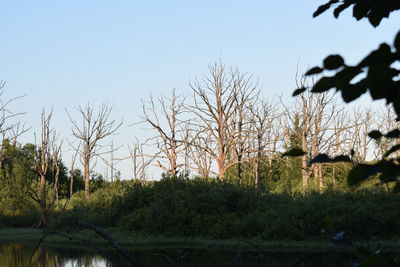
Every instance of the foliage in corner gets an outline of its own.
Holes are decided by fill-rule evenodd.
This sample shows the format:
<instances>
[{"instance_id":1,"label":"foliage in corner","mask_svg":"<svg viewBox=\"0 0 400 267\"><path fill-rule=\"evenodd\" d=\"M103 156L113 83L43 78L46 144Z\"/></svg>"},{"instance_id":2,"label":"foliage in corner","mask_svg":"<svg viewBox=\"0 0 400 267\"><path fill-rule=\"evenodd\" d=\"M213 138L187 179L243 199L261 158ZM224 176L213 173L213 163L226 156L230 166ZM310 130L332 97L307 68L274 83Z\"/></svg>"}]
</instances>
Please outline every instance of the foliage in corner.
<instances>
[{"instance_id":1,"label":"foliage in corner","mask_svg":"<svg viewBox=\"0 0 400 267\"><path fill-rule=\"evenodd\" d=\"M332 0L321 6L314 12L313 17L316 17L333 7L334 7L333 13L336 19L346 8L353 7L353 15L358 21L366 17L374 27L378 27L383 18L388 18L391 12L395 11L400 9L400 2L397 0Z\"/></svg>"},{"instance_id":2,"label":"foliage in corner","mask_svg":"<svg viewBox=\"0 0 400 267\"><path fill-rule=\"evenodd\" d=\"M346 103L353 102L368 91L373 100L385 99L387 105L391 105L398 116L396 121L400 121L400 70L398 66L400 62L400 30L391 44L383 43L376 49L371 52L356 65L347 65L342 55L328 55L323 61L322 66L312 67L305 76L328 73L333 73L333 75L323 75L311 88L297 89L293 95L301 94L306 89L310 89L314 93L320 93L334 89L339 92ZM383 138L398 140L397 144L392 147L385 153L384 157L374 164L356 164L349 174L348 180L349 186L358 185L372 176L378 175L381 182L386 184L394 182L393 192L400 192L400 129L394 129L386 133L376 130L369 133L369 137L376 140ZM367 19L373 27L378 27L383 18L388 18L391 13L400 9L400 1L396 0L331 0L317 9L312 16L316 17L333 7L333 15L338 18L341 12L348 8L352 7L355 20ZM326 155L320 155L309 163L332 162L331 158ZM349 160L344 155L343 160Z\"/></svg>"}]
</instances>

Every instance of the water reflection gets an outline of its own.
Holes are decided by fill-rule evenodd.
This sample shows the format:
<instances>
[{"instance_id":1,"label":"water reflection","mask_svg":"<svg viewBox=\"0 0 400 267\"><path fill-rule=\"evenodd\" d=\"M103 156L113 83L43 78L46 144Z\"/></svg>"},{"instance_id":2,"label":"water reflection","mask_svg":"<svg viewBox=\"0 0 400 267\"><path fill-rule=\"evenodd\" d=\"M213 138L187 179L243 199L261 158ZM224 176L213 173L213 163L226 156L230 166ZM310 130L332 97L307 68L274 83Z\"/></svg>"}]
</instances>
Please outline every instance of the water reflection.
<instances>
[{"instance_id":1,"label":"water reflection","mask_svg":"<svg viewBox=\"0 0 400 267\"><path fill-rule=\"evenodd\" d=\"M341 251L305 253L307 252L268 252L258 251L248 252L233 250L224 250L220 248L200 249L162 249L149 247L145 249L132 251L133 255L142 262L151 266L191 266L195 267L206 266L346 266L355 259L351 254ZM96 251L73 247L54 248L52 247L40 247L35 251L35 244L28 245L12 244L0 244L0 267L26 267L30 266L49 267L109 267L113 266L110 259L122 266L128 266L130 265L114 252L109 251L104 254L99 255Z\"/></svg>"},{"instance_id":2,"label":"water reflection","mask_svg":"<svg viewBox=\"0 0 400 267\"><path fill-rule=\"evenodd\" d=\"M31 245L9 244L0 245L0 267L26 267L30 266L34 267L38 266L39 267L111 267L112 265L105 259L98 255L85 251L81 251L72 249L58 249L58 250L40 247L35 252L35 246Z\"/></svg>"}]
</instances>

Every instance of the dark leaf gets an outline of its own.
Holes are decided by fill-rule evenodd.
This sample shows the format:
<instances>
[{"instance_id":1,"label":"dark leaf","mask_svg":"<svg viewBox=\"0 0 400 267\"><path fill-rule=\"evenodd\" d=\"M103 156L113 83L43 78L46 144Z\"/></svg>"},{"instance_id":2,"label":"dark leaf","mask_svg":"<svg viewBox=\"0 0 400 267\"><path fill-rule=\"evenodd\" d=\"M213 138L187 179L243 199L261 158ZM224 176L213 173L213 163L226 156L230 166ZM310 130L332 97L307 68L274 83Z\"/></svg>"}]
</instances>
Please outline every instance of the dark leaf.
<instances>
[{"instance_id":1,"label":"dark leaf","mask_svg":"<svg viewBox=\"0 0 400 267\"><path fill-rule=\"evenodd\" d=\"M308 76L309 76L321 73L323 72L323 69L319 67L313 67L313 68L307 71L305 75Z\"/></svg>"},{"instance_id":2,"label":"dark leaf","mask_svg":"<svg viewBox=\"0 0 400 267\"><path fill-rule=\"evenodd\" d=\"M306 90L308 89L305 87L297 89L293 92L292 96L296 96L302 93Z\"/></svg>"},{"instance_id":3,"label":"dark leaf","mask_svg":"<svg viewBox=\"0 0 400 267\"><path fill-rule=\"evenodd\" d=\"M384 43L382 43L379 47L378 49L374 50L359 63L358 66L360 68L368 67L372 65L380 64L384 58L385 59L391 56L391 48L388 44Z\"/></svg>"},{"instance_id":4,"label":"dark leaf","mask_svg":"<svg viewBox=\"0 0 400 267\"><path fill-rule=\"evenodd\" d=\"M359 83L355 84L349 84L340 88L342 95L342 99L347 103L348 103L358 98L363 94L365 93L367 89L361 84Z\"/></svg>"},{"instance_id":5,"label":"dark leaf","mask_svg":"<svg viewBox=\"0 0 400 267\"><path fill-rule=\"evenodd\" d=\"M297 148L294 148L284 153L282 156L292 156L290 157L302 156L306 154L307 153L302 150Z\"/></svg>"},{"instance_id":6,"label":"dark leaf","mask_svg":"<svg viewBox=\"0 0 400 267\"><path fill-rule=\"evenodd\" d=\"M349 156L345 155L340 155L333 158L331 158L326 154L319 154L309 161L309 164L320 163L338 162L351 162L351 160Z\"/></svg>"},{"instance_id":7,"label":"dark leaf","mask_svg":"<svg viewBox=\"0 0 400 267\"><path fill-rule=\"evenodd\" d=\"M375 165L359 164L352 168L352 169L349 174L348 178L348 182L349 186L353 186L357 185L366 180L370 177L377 174L381 169L380 167Z\"/></svg>"},{"instance_id":8,"label":"dark leaf","mask_svg":"<svg viewBox=\"0 0 400 267\"><path fill-rule=\"evenodd\" d=\"M382 168L382 171L379 177L382 183L387 183L395 181L397 181L397 179L400 175L400 166L392 164L394 165L390 166L386 166Z\"/></svg>"},{"instance_id":9,"label":"dark leaf","mask_svg":"<svg viewBox=\"0 0 400 267\"><path fill-rule=\"evenodd\" d=\"M335 78L336 76L335 84L336 82L336 87L339 89L348 85L352 79L353 79L363 71L360 68L356 67L347 67L342 70L336 73Z\"/></svg>"},{"instance_id":10,"label":"dark leaf","mask_svg":"<svg viewBox=\"0 0 400 267\"><path fill-rule=\"evenodd\" d=\"M388 61L378 63L374 66L370 66L368 72L367 80L366 84L368 85L370 94L373 99L386 99L387 103L391 103L397 99L398 99L398 95L396 93L396 82L393 81L394 77L397 76L399 71L393 68L388 67L384 66L392 63L392 61L390 60Z\"/></svg>"},{"instance_id":11,"label":"dark leaf","mask_svg":"<svg viewBox=\"0 0 400 267\"><path fill-rule=\"evenodd\" d=\"M370 85L369 92L373 100L383 99L386 97L387 93L387 86L382 84L380 85L376 84L374 85ZM369 75L372 77L377 77L377 75ZM376 79L376 81L380 80L382 79Z\"/></svg>"},{"instance_id":12,"label":"dark leaf","mask_svg":"<svg viewBox=\"0 0 400 267\"><path fill-rule=\"evenodd\" d=\"M399 138L400 136L400 131L399 129L395 129L389 132L385 135L387 138Z\"/></svg>"},{"instance_id":13,"label":"dark leaf","mask_svg":"<svg viewBox=\"0 0 400 267\"><path fill-rule=\"evenodd\" d=\"M311 91L311 92L315 93L319 93L327 91L335 86L334 82L334 78L332 77L322 77L321 79L317 81L317 82L313 87Z\"/></svg>"},{"instance_id":14,"label":"dark leaf","mask_svg":"<svg viewBox=\"0 0 400 267\"><path fill-rule=\"evenodd\" d=\"M396 120L398 122L400 122L400 99L395 100L392 104L393 104L394 111L395 111L397 115ZM399 88L400 88L400 82L399 80L397 88ZM400 94L399 90L400 91L399 89L397 90Z\"/></svg>"},{"instance_id":15,"label":"dark leaf","mask_svg":"<svg viewBox=\"0 0 400 267\"><path fill-rule=\"evenodd\" d=\"M335 8L333 13L336 18L338 18L341 12L347 8L353 5L353 15L357 20L361 20L363 18L367 18L374 27L376 27L379 25L383 18L388 18L391 12L395 11L400 9L400 4L399 0L332 0L327 3L321 6L314 12L313 16L316 17L330 8L332 4L339 3L337 7Z\"/></svg>"},{"instance_id":16,"label":"dark leaf","mask_svg":"<svg viewBox=\"0 0 400 267\"><path fill-rule=\"evenodd\" d=\"M399 31L396 36L394 42L394 46L397 50L399 53L400 49L400 31Z\"/></svg>"},{"instance_id":17,"label":"dark leaf","mask_svg":"<svg viewBox=\"0 0 400 267\"><path fill-rule=\"evenodd\" d=\"M343 66L344 66L344 59L339 55L331 55L327 57L326 57L323 62L324 66L325 69L330 70L335 70Z\"/></svg>"},{"instance_id":18,"label":"dark leaf","mask_svg":"<svg viewBox=\"0 0 400 267\"><path fill-rule=\"evenodd\" d=\"M349 156L345 155L341 155L334 157L332 160L332 162L351 162L351 160Z\"/></svg>"},{"instance_id":19,"label":"dark leaf","mask_svg":"<svg viewBox=\"0 0 400 267\"><path fill-rule=\"evenodd\" d=\"M329 3L322 5L318 7L318 8L313 14L313 16L314 18L318 16L323 13L330 8L331 4L332 3Z\"/></svg>"},{"instance_id":20,"label":"dark leaf","mask_svg":"<svg viewBox=\"0 0 400 267\"><path fill-rule=\"evenodd\" d=\"M383 135L380 131L376 130L374 130L368 133L368 135L369 137L376 140L377 139L381 138Z\"/></svg>"},{"instance_id":21,"label":"dark leaf","mask_svg":"<svg viewBox=\"0 0 400 267\"><path fill-rule=\"evenodd\" d=\"M320 163L322 163L331 162L331 158L326 154L319 154L309 161L309 164Z\"/></svg>"},{"instance_id":22,"label":"dark leaf","mask_svg":"<svg viewBox=\"0 0 400 267\"><path fill-rule=\"evenodd\" d=\"M337 18L338 18L340 14L340 13L350 6L351 6L351 3L344 3L340 5L336 8L335 9L333 13L336 19Z\"/></svg>"},{"instance_id":23,"label":"dark leaf","mask_svg":"<svg viewBox=\"0 0 400 267\"><path fill-rule=\"evenodd\" d=\"M384 155L384 157L387 157L393 153L399 150L400 150L400 144L399 144L392 146ZM400 169L400 166L399 167Z\"/></svg>"},{"instance_id":24,"label":"dark leaf","mask_svg":"<svg viewBox=\"0 0 400 267\"><path fill-rule=\"evenodd\" d=\"M357 20L361 20L362 18L366 17L368 12L370 9L371 5L365 1L359 1L358 3L354 5L353 10L353 15Z\"/></svg>"},{"instance_id":25,"label":"dark leaf","mask_svg":"<svg viewBox=\"0 0 400 267\"><path fill-rule=\"evenodd\" d=\"M368 16L368 19L371 25L375 27L379 26L380 23L383 18L384 17L379 16L375 14L372 14Z\"/></svg>"}]
</instances>

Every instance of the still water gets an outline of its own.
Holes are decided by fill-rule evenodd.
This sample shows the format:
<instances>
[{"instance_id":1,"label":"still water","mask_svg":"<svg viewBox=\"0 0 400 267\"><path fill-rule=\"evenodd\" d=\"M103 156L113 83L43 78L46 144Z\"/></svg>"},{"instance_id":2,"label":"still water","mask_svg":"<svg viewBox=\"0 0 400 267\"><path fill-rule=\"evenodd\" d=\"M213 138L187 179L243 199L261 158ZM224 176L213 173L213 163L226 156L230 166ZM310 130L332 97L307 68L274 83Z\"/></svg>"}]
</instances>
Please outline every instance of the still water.
<instances>
[{"instance_id":1,"label":"still water","mask_svg":"<svg viewBox=\"0 0 400 267\"><path fill-rule=\"evenodd\" d=\"M254 251L250 252L236 251L228 251L214 247L207 250L203 249L163 249L146 247L148 248L132 251L133 256L149 266L241 266L348 266L352 256L345 252L312 253L288 252L270 252ZM35 243L31 245L23 244L0 244L0 267L26 267L30 266L51 267L101 267L124 266L131 266L114 252L108 251L97 252L94 250L88 250L74 247L62 248L40 247L36 249Z\"/></svg>"}]
</instances>

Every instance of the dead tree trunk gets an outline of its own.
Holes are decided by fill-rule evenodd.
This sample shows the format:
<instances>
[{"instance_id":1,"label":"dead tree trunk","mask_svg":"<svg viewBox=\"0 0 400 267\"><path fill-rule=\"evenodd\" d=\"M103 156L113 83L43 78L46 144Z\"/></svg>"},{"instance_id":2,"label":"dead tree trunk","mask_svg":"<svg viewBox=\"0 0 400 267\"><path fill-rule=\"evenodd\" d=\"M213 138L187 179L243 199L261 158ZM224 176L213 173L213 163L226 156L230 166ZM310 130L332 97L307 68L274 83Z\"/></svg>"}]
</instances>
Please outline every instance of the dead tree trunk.
<instances>
[{"instance_id":1,"label":"dead tree trunk","mask_svg":"<svg viewBox=\"0 0 400 267\"><path fill-rule=\"evenodd\" d=\"M84 185L85 197L88 198L90 194L90 161L91 157L88 152L84 152L83 165L84 163Z\"/></svg>"},{"instance_id":2,"label":"dead tree trunk","mask_svg":"<svg viewBox=\"0 0 400 267\"><path fill-rule=\"evenodd\" d=\"M122 124L122 122L118 123L110 118L113 108L114 107L104 103L100 108L97 114L94 114L93 108L89 105L84 107L80 106L78 107L78 111L81 116L82 120L81 124L79 124L72 118L68 112L67 112L72 124L72 135L81 142L81 146L75 149L80 155L84 164L85 196L87 199L90 194L90 163L91 159L107 152L101 152L100 149L99 142L105 138L114 134Z\"/></svg>"},{"instance_id":3,"label":"dead tree trunk","mask_svg":"<svg viewBox=\"0 0 400 267\"><path fill-rule=\"evenodd\" d=\"M231 134L233 139L235 140L233 148L236 156L237 175L240 183L243 178L243 166L244 156L249 153L250 147L248 142L245 142L251 137L250 128L250 120L249 115L251 107L255 105L255 100L258 96L259 92L257 89L257 83L252 83L251 78L246 76L247 75L236 73L235 84L236 89L235 100L235 110L233 118L232 124L234 128Z\"/></svg>"},{"instance_id":4,"label":"dead tree trunk","mask_svg":"<svg viewBox=\"0 0 400 267\"><path fill-rule=\"evenodd\" d=\"M235 120L234 118L237 106L237 101L239 94L239 90L242 89L245 96L245 99L242 107L244 108L253 94L255 86L252 82L251 76L241 74L237 69L233 69L228 73L221 62L218 62L209 67L210 77L205 77L201 80L196 80L190 84L194 95L194 105L189 108L196 116L199 121L198 126L204 134L209 134L212 138L216 148L205 147L203 149L213 157L217 165L218 175L218 179L224 179L226 170L231 166L238 161L231 155L234 148L238 132L233 132L229 129L236 128L232 124Z\"/></svg>"},{"instance_id":5,"label":"dead tree trunk","mask_svg":"<svg viewBox=\"0 0 400 267\"><path fill-rule=\"evenodd\" d=\"M69 195L70 199L71 198L74 192L73 191L74 178L75 164L78 153L78 152L80 149L81 143L79 143L77 149L73 155L71 161L71 165L69 173L70 175Z\"/></svg>"},{"instance_id":6,"label":"dead tree trunk","mask_svg":"<svg viewBox=\"0 0 400 267\"><path fill-rule=\"evenodd\" d=\"M157 133L146 141L148 142L152 142L156 145L158 150L151 157L158 159L156 165L158 167L164 170L168 175L173 177L178 175L178 171L184 164L178 162L178 158L181 158L186 148L186 141L184 141L185 132L184 127L188 122L186 120L182 120L181 117L184 112L184 98L176 94L174 89L171 98L161 97L158 99L158 103L161 107L158 113L152 96L147 104L142 100L142 109L143 113L141 122L149 125L151 130L155 131Z\"/></svg>"},{"instance_id":7,"label":"dead tree trunk","mask_svg":"<svg viewBox=\"0 0 400 267\"><path fill-rule=\"evenodd\" d=\"M144 145L146 144L140 143L138 139L136 139L133 143L133 147L129 146L129 151L130 155L129 157L132 161L133 174L132 179L135 180L139 180L143 182L146 180L147 172L148 168L153 161L155 157L147 157L144 152Z\"/></svg>"},{"instance_id":8,"label":"dead tree trunk","mask_svg":"<svg viewBox=\"0 0 400 267\"><path fill-rule=\"evenodd\" d=\"M46 116L44 109L41 115L41 132L40 145L37 147L35 155L36 166L36 170L39 177L39 204L41 212L41 216L39 224L39 228L47 225L47 215L49 206L47 202L46 179L47 172L49 164L51 158L50 149L52 141L51 139L51 135L53 131L50 127L50 122L52 115L52 111Z\"/></svg>"},{"instance_id":9,"label":"dead tree trunk","mask_svg":"<svg viewBox=\"0 0 400 267\"><path fill-rule=\"evenodd\" d=\"M255 174L255 184L258 188L261 184L261 164L263 161L262 157L268 154L268 158L270 159L269 166L271 170L272 166L272 157L276 152L276 145L279 135L278 133L274 132L275 128L275 122L278 117L275 103L271 103L265 100L261 100L260 103L255 103L250 107L250 111L249 115L251 124L250 135L255 136L250 138L254 140L254 148L249 150L253 153L255 153L253 162L254 166Z\"/></svg>"},{"instance_id":10,"label":"dead tree trunk","mask_svg":"<svg viewBox=\"0 0 400 267\"><path fill-rule=\"evenodd\" d=\"M54 135L52 150L52 158L53 168L55 172L54 175L54 183L55 199L58 203L59 197L59 181L60 169L60 165L62 160L61 155L62 141L57 145L54 143L56 142L58 138L55 136Z\"/></svg>"}]
</instances>

